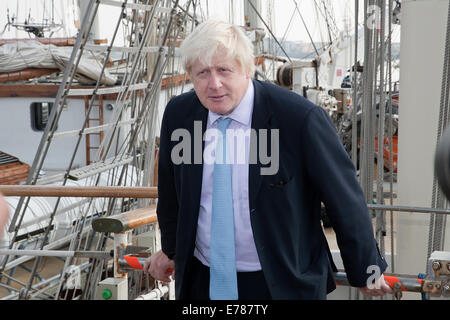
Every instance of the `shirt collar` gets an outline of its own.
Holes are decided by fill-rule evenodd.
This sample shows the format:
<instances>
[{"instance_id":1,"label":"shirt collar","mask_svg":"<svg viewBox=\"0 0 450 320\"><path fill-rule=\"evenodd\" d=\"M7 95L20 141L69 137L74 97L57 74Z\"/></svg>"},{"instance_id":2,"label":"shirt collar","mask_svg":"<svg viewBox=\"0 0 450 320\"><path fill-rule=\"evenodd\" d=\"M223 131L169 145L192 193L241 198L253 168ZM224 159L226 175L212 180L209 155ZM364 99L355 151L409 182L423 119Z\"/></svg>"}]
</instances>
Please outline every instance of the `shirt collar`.
<instances>
[{"instance_id":1,"label":"shirt collar","mask_svg":"<svg viewBox=\"0 0 450 320\"><path fill-rule=\"evenodd\" d=\"M253 82L250 78L246 92L237 107L233 111L233 112L223 118L228 117L235 121L247 126L250 125L252 110L253 110L254 96L254 89ZM208 120L210 126L219 118L224 116L219 114L209 111L208 114Z\"/></svg>"}]
</instances>

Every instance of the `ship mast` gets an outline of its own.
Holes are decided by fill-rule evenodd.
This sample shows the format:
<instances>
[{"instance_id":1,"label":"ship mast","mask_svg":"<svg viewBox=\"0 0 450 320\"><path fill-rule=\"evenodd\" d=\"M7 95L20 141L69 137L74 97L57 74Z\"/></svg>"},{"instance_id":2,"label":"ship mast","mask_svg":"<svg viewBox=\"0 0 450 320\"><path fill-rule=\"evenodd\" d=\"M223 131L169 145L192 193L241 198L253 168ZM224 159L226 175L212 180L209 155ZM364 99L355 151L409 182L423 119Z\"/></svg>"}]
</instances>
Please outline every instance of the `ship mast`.
<instances>
[{"instance_id":1,"label":"ship mast","mask_svg":"<svg viewBox=\"0 0 450 320\"><path fill-rule=\"evenodd\" d=\"M244 0L244 16L245 24L247 27L254 28L263 28L263 26L261 20L258 16L258 12L261 12L262 7L261 0Z\"/></svg>"}]
</instances>

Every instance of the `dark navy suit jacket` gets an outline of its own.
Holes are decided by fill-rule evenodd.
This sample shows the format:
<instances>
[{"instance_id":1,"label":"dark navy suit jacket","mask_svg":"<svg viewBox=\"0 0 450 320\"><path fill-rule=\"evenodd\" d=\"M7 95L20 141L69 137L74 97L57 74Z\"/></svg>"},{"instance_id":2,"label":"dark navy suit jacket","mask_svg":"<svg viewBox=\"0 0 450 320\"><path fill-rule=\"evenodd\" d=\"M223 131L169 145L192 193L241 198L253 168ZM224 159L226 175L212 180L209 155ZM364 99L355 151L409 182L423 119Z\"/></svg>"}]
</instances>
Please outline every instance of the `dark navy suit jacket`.
<instances>
[{"instance_id":1,"label":"dark navy suit jacket","mask_svg":"<svg viewBox=\"0 0 450 320\"><path fill-rule=\"evenodd\" d=\"M271 294L274 299L325 299L327 293L335 289L333 274L335 268L320 222L321 201L325 204L327 214L335 231L340 251L350 284L357 287L366 286L366 280L373 274L366 271L369 266L377 265L383 273L387 265L380 253L374 237L368 209L352 163L338 138L336 131L326 111L299 95L277 86L254 80L255 94L251 126L255 129L268 129L270 139L270 129L279 129L279 171L272 175L261 175L262 163L249 164L249 203L251 224L258 255ZM194 142L194 131L200 129L197 123L201 123L202 133L205 131L208 111L200 102L194 91L174 97L166 106L161 127L159 159L157 215L161 231L162 250L170 258L175 260L176 294L177 299L184 299L186 290L185 279L189 277L189 267L194 250L202 181L202 164L194 163L194 153L205 145L200 141ZM191 163L174 164L171 159L172 148L181 141L171 141L172 131L183 127L191 133L192 141L184 141L191 146ZM256 141L251 139L251 146L257 146Z\"/></svg>"}]
</instances>

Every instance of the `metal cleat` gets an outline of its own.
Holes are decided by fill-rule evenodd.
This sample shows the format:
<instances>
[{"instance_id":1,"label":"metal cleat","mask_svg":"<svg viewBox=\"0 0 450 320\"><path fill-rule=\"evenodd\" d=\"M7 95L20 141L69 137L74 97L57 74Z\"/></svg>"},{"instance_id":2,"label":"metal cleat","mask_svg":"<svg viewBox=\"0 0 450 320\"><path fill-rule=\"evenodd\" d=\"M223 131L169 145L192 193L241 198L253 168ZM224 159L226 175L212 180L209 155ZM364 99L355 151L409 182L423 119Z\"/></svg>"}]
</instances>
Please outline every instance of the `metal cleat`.
<instances>
[{"instance_id":1,"label":"metal cleat","mask_svg":"<svg viewBox=\"0 0 450 320\"><path fill-rule=\"evenodd\" d=\"M400 300L402 297L402 287L400 282L396 282L393 287L393 296L394 296L396 300Z\"/></svg>"}]
</instances>

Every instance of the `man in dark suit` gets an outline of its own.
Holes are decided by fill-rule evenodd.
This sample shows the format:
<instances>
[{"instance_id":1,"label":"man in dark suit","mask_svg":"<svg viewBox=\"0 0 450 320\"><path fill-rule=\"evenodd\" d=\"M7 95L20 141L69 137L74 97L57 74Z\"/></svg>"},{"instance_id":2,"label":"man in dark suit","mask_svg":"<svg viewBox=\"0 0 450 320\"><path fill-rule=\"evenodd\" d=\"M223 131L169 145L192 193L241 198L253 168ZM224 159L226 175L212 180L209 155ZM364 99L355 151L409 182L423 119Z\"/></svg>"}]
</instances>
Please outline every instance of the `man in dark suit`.
<instances>
[{"instance_id":1,"label":"man in dark suit","mask_svg":"<svg viewBox=\"0 0 450 320\"><path fill-rule=\"evenodd\" d=\"M297 94L274 85L250 79L254 69L252 44L238 27L216 21L207 21L196 28L183 43L181 50L185 68L193 82L194 90L173 98L166 107L161 126L158 181L158 201L157 212L161 235L162 250L151 256L144 269L156 279L169 282L175 268L176 299L324 299L335 287L332 273L336 270L320 222L321 201L325 206L334 229L350 285L361 288L363 294L379 296L391 291L382 274L387 266L377 247L367 207L353 165L341 144L330 119L325 111ZM380 270L374 285L370 283L374 266Z\"/></svg>"}]
</instances>

